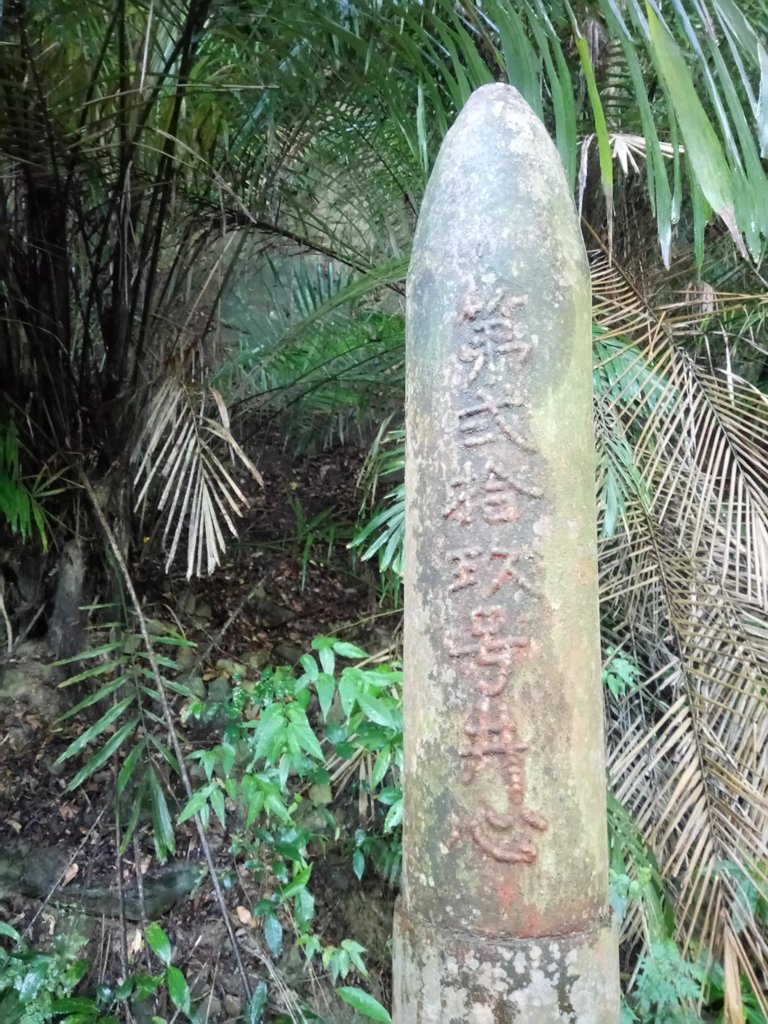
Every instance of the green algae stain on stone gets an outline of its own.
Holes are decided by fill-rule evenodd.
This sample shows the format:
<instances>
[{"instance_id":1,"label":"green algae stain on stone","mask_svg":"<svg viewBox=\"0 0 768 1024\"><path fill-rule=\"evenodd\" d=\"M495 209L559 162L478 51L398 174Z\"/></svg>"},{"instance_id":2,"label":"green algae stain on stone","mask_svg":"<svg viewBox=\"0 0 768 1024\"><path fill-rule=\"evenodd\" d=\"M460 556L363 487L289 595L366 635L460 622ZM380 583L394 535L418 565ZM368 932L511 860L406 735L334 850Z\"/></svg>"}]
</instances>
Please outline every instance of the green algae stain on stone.
<instances>
[{"instance_id":1,"label":"green algae stain on stone","mask_svg":"<svg viewBox=\"0 0 768 1024\"><path fill-rule=\"evenodd\" d=\"M598 626L591 393L589 274L575 212L554 145L524 101L509 86L486 86L471 97L440 151L420 215L408 281L405 638L405 814L403 890L395 939L395 1020L399 1024L524 1021L613 1024L619 1014L615 941L607 916L607 858ZM565 938L571 966L559 955Z\"/></svg>"}]
</instances>

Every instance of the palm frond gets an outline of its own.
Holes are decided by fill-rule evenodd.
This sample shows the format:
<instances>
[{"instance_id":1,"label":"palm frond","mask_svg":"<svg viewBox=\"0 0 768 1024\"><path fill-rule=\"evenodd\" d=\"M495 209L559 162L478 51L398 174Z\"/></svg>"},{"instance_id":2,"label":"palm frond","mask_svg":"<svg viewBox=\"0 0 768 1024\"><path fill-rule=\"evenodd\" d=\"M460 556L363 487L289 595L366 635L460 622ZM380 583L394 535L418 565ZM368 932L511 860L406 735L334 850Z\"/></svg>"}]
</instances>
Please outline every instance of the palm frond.
<instances>
[{"instance_id":1,"label":"palm frond","mask_svg":"<svg viewBox=\"0 0 768 1024\"><path fill-rule=\"evenodd\" d=\"M144 507L153 484L159 492L156 508L165 523L162 537L166 550L166 571L171 567L185 532L187 540L186 577L212 572L219 563L225 547L224 530L236 537L235 517L241 516L248 499L237 482L234 468L225 464L224 451L263 486L259 472L230 432L228 419L221 395L196 391L169 377L159 387L150 404L146 420L133 450L133 460L138 464L134 479L138 492L136 508ZM212 399L219 419L205 414Z\"/></svg>"},{"instance_id":2,"label":"palm frond","mask_svg":"<svg viewBox=\"0 0 768 1024\"><path fill-rule=\"evenodd\" d=\"M745 912L743 894L729 865L758 889L765 884L768 859L768 648L765 628L765 533L768 481L758 453L768 438L768 407L761 392L729 375L704 372L676 341L674 319L663 312L656 316L603 254L593 256L596 322L605 329L597 334L596 407L602 488L601 592L604 620L621 636L650 677L640 690L609 702L609 773L618 799L628 809L655 858L674 906L677 934L686 952L730 962L725 974L726 1002L733 1007L740 1001L739 974L747 976L764 1011L768 1008L758 975L768 970L768 939L764 922Z\"/></svg>"}]
</instances>

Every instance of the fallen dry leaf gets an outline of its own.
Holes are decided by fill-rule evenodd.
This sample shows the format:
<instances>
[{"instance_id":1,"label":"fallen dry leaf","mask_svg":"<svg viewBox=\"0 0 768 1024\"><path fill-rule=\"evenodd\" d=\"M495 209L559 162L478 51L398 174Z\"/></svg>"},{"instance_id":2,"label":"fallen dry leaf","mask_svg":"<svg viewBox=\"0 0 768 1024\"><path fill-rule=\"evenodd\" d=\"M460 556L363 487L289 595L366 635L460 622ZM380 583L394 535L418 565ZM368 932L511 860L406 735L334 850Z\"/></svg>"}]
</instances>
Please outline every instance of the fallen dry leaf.
<instances>
[{"instance_id":1,"label":"fallen dry leaf","mask_svg":"<svg viewBox=\"0 0 768 1024\"><path fill-rule=\"evenodd\" d=\"M71 863L66 869L62 877L61 886L63 887L69 884L79 873L79 867L77 863Z\"/></svg>"},{"instance_id":2,"label":"fallen dry leaf","mask_svg":"<svg viewBox=\"0 0 768 1024\"><path fill-rule=\"evenodd\" d=\"M137 928L134 933L128 947L128 951L130 956L134 957L143 950L144 946L143 936L141 930Z\"/></svg>"},{"instance_id":3,"label":"fallen dry leaf","mask_svg":"<svg viewBox=\"0 0 768 1024\"><path fill-rule=\"evenodd\" d=\"M256 927L256 923L250 911L246 908L240 905L236 906L236 913L240 923L254 929Z\"/></svg>"}]
</instances>

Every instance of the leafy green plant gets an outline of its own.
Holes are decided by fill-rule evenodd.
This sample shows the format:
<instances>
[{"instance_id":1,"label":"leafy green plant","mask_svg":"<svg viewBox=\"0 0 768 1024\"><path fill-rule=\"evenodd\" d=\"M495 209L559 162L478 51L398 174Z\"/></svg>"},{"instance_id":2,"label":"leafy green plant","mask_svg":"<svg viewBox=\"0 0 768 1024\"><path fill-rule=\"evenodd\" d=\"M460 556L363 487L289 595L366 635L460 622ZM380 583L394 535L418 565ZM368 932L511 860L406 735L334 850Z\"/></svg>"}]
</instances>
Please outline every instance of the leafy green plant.
<instances>
[{"instance_id":1,"label":"leafy green plant","mask_svg":"<svg viewBox=\"0 0 768 1024\"><path fill-rule=\"evenodd\" d=\"M305 588L309 566L313 564L326 564L331 562L336 545L340 542L344 543L349 535L349 528L335 521L332 507L327 507L308 519L299 497L293 493L291 497L291 505L294 515L294 524L293 543L295 544L301 567L300 583L301 591Z\"/></svg>"},{"instance_id":2,"label":"leafy green plant","mask_svg":"<svg viewBox=\"0 0 768 1024\"><path fill-rule=\"evenodd\" d=\"M632 660L624 656L613 647L607 647L606 652L606 662L602 670L602 683L617 701L636 688L640 670Z\"/></svg>"},{"instance_id":3,"label":"leafy green plant","mask_svg":"<svg viewBox=\"0 0 768 1024\"><path fill-rule=\"evenodd\" d=\"M318 956L334 981L345 980L351 969L366 977L362 946L349 938L329 947L313 930L316 903L309 888L313 867L313 834L303 823L314 790L330 790L331 778L344 779L357 769L362 794L378 808L379 834L360 829L346 841L352 849L352 869L361 878L368 857L375 868L385 866L391 881L399 868L402 797L399 781L402 764L402 715L399 668L384 664L372 664L365 651L354 645L328 637L318 637L296 666L265 670L252 683L236 672L228 701L216 708L222 724L220 742L188 755L202 781L179 814L179 825L198 813L206 824L212 813L230 830L233 854L245 857L245 867L268 886L269 894L241 912L245 919L259 925L264 941L275 959L282 954L287 926L308 962ZM385 1020L385 1011L368 993L347 987L339 994L372 1020ZM187 704L184 717L203 719L207 714L206 702L198 697ZM324 812L336 838L340 838L340 825L329 812Z\"/></svg>"},{"instance_id":4,"label":"leafy green plant","mask_svg":"<svg viewBox=\"0 0 768 1024\"><path fill-rule=\"evenodd\" d=\"M405 461L405 433L403 428L389 429L389 418L382 425L366 459L360 481L364 496L361 511L362 523L349 545L353 549L363 549L360 556L363 562L377 555L379 573L382 584L382 599L396 606L400 602L403 567L403 550L405 515L405 486L403 480ZM377 499L380 481L387 479L399 481L381 500Z\"/></svg>"},{"instance_id":5,"label":"leafy green plant","mask_svg":"<svg viewBox=\"0 0 768 1024\"><path fill-rule=\"evenodd\" d=\"M130 995L139 1000L156 994L164 986L176 1011L191 1021L197 1021L197 1015L192 1011L190 988L183 973L172 964L172 946L166 933L156 921L147 926L144 934L147 944L161 963L162 969L158 974L129 977L128 983L121 986L121 997L126 998ZM154 1024L165 1024L164 1018L153 1018Z\"/></svg>"},{"instance_id":6,"label":"leafy green plant","mask_svg":"<svg viewBox=\"0 0 768 1024\"><path fill-rule=\"evenodd\" d=\"M702 1000L707 970L702 965L690 962L683 957L674 941L670 939L663 942L654 942L639 961L636 980L629 1002L640 1021L652 1021L656 1024L689 1024L700 1020L700 1015L691 1008Z\"/></svg>"},{"instance_id":7,"label":"leafy green plant","mask_svg":"<svg viewBox=\"0 0 768 1024\"><path fill-rule=\"evenodd\" d=\"M122 756L116 783L116 799L126 809L122 840L123 850L131 839L143 812L149 812L157 857L162 863L175 849L175 835L167 798L168 777L178 774L177 757L163 740L157 683L149 665L149 657L140 634L123 630L119 623L112 623L116 637L65 660L61 664L87 662L89 666L63 682L63 687L94 683L99 687L57 719L60 725L81 715L92 707L106 708L97 720L78 734L54 762L53 768L58 769L74 758L89 752L81 766L67 784L65 792L72 792L82 785L115 755ZM159 683L169 691L190 698L194 696L188 687L173 678L177 671L176 661L166 654L156 654L157 662L165 674ZM171 652L193 645L178 633L164 633L154 637L154 644Z\"/></svg>"},{"instance_id":8,"label":"leafy green plant","mask_svg":"<svg viewBox=\"0 0 768 1024\"><path fill-rule=\"evenodd\" d=\"M134 1008L139 1004L158 999L166 993L174 1009L172 1019L176 1020L180 1016L194 1024L198 1024L199 1016L193 1008L190 988L183 973L172 962L172 946L166 931L156 922L152 922L145 928L144 937L147 946L160 962L161 970L151 973L144 970L132 970L119 985L111 986L104 984L100 986L101 1001L112 1005L131 1004ZM152 1015L152 1024L167 1024L166 1019L157 1015ZM79 1020L74 1018L61 1024L81 1024ZM83 1019L82 1024L91 1024Z\"/></svg>"},{"instance_id":9,"label":"leafy green plant","mask_svg":"<svg viewBox=\"0 0 768 1024\"><path fill-rule=\"evenodd\" d=\"M117 1024L117 1017L104 1013L103 1001L74 994L88 972L91 960L80 955L87 940L73 932L55 938L51 952L27 948L15 929L0 921L0 936L10 939L13 944L9 952L0 945L0 1020L6 1024Z\"/></svg>"},{"instance_id":10,"label":"leafy green plant","mask_svg":"<svg viewBox=\"0 0 768 1024\"><path fill-rule=\"evenodd\" d=\"M48 535L43 502L63 490L55 484L61 474L50 474L43 466L35 478L25 477L22 472L20 444L15 421L12 417L4 424L0 421L0 514L12 531L20 535L24 541L36 536L45 551L48 546Z\"/></svg>"}]
</instances>

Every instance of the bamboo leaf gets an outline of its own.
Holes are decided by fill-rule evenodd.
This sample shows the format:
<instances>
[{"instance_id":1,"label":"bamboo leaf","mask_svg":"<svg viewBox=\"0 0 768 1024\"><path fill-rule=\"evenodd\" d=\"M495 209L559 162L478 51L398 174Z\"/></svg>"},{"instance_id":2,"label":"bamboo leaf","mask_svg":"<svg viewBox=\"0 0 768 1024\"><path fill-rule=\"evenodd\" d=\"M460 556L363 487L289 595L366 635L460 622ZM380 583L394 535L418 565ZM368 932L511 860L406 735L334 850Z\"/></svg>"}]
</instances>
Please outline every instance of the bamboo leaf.
<instances>
[{"instance_id":1,"label":"bamboo leaf","mask_svg":"<svg viewBox=\"0 0 768 1024\"><path fill-rule=\"evenodd\" d=\"M83 767L68 784L65 791L71 792L78 788L82 783L107 762L138 725L140 718L136 716L125 723L116 731L110 739Z\"/></svg>"},{"instance_id":2,"label":"bamboo leaf","mask_svg":"<svg viewBox=\"0 0 768 1024\"><path fill-rule=\"evenodd\" d=\"M135 695L130 695L114 705L95 723L74 740L54 762L54 767L58 767L71 757L79 753L93 740L100 735L116 721L135 701Z\"/></svg>"}]
</instances>

